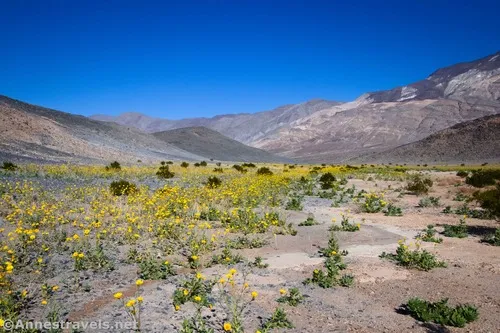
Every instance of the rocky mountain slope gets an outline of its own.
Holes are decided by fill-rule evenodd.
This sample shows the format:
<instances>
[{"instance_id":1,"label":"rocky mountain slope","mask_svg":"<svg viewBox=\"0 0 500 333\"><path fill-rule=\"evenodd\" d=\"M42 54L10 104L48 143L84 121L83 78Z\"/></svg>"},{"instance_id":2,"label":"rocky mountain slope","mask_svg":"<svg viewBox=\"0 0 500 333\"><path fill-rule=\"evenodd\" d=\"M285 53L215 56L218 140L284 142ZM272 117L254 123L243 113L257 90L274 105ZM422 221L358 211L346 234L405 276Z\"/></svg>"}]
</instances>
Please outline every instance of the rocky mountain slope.
<instances>
[{"instance_id":1,"label":"rocky mountain slope","mask_svg":"<svg viewBox=\"0 0 500 333\"><path fill-rule=\"evenodd\" d=\"M452 163L461 163L465 161L481 163L500 160L500 115L493 115L458 124L449 128L439 131L422 140L378 153L371 154L354 159L353 163L373 162L382 163L439 163L443 162Z\"/></svg>"},{"instance_id":2,"label":"rocky mountain slope","mask_svg":"<svg viewBox=\"0 0 500 333\"><path fill-rule=\"evenodd\" d=\"M408 85L389 90L369 93L363 95L353 102L340 103L317 100L295 105L284 106L274 110L252 114L223 115L212 118L198 118L173 121L162 119L155 119L139 114L125 114L117 118L98 116L93 118L109 121L113 121L153 132L159 129L195 126L206 126L240 142L284 156L310 162L342 162L355 157L385 150L420 140L434 133L459 123L486 116L500 113L500 52L480 59L457 64L437 70L425 79Z\"/></svg>"},{"instance_id":3,"label":"rocky mountain slope","mask_svg":"<svg viewBox=\"0 0 500 333\"><path fill-rule=\"evenodd\" d=\"M217 132L204 127L190 127L158 132L152 134L157 138L173 146L196 155L205 156L214 160L227 161L242 161L265 162L273 162L275 161L290 162L290 160L283 158L277 158L277 156L256 148L247 146L237 141L224 136Z\"/></svg>"},{"instance_id":4,"label":"rocky mountain slope","mask_svg":"<svg viewBox=\"0 0 500 333\"><path fill-rule=\"evenodd\" d=\"M130 112L124 113L116 117L104 115L97 115L91 116L92 119L111 122L115 122L122 125L134 127L149 133L185 127L195 127L202 126L216 131L236 140L247 144L253 142L269 135L297 120L329 107L341 104L342 103L318 99L302 103L281 106L272 110L248 114L250 113L221 115L210 118L191 118L179 120L172 120L150 117L140 113Z\"/></svg>"},{"instance_id":5,"label":"rocky mountain slope","mask_svg":"<svg viewBox=\"0 0 500 333\"><path fill-rule=\"evenodd\" d=\"M88 118L32 105L0 95L0 158L12 160L59 162L106 162L116 160L123 162L135 162L139 159L146 162L168 159L199 160L212 158L216 159L224 154L215 156L212 146L218 144L232 151L239 151L236 155L246 161L279 161L284 159L255 148L248 147L212 131L204 136L196 136L199 132L193 131L191 137L179 135L172 133L154 135L145 133L136 129L112 123L96 121ZM175 141L175 137L187 140L181 143ZM183 150L182 146L189 147L189 151ZM205 140L203 147L200 140ZM201 148L207 147L206 152ZM173 143L169 143L170 138Z\"/></svg>"}]
</instances>

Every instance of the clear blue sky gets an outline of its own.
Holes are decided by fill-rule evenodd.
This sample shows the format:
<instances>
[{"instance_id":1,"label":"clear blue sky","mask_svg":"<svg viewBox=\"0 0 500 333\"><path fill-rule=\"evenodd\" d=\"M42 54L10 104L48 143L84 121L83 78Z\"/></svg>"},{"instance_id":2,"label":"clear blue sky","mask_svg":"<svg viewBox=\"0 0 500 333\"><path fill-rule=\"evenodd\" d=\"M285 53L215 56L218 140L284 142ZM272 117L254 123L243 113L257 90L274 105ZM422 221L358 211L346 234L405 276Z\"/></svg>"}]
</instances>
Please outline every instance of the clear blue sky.
<instances>
[{"instance_id":1,"label":"clear blue sky","mask_svg":"<svg viewBox=\"0 0 500 333\"><path fill-rule=\"evenodd\" d=\"M439 67L488 55L500 50L500 1L312 1L235 0L219 1L101 1L2 0L0 8L0 94L64 111L86 115L99 113L110 114L132 111L173 119L188 117L267 110L283 104L295 103L314 98L349 101L368 91L387 89L422 79Z\"/></svg>"}]
</instances>

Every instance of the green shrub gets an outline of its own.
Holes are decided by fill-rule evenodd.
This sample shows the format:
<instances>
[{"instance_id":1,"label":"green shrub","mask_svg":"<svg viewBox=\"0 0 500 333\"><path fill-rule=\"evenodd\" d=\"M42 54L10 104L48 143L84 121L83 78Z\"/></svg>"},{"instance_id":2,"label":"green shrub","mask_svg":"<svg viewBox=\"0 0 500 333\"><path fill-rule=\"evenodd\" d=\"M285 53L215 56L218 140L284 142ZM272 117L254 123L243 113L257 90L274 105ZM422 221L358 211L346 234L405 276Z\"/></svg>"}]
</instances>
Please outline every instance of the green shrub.
<instances>
[{"instance_id":1,"label":"green shrub","mask_svg":"<svg viewBox=\"0 0 500 333\"><path fill-rule=\"evenodd\" d=\"M298 288L291 288L288 292L276 300L279 303L285 303L291 306L296 306L302 302L304 298L304 297L300 292Z\"/></svg>"},{"instance_id":2,"label":"green shrub","mask_svg":"<svg viewBox=\"0 0 500 333\"><path fill-rule=\"evenodd\" d=\"M410 179L407 184L407 185L406 189L411 192L415 193L417 195L427 194L432 186L433 186L433 183L431 179L421 174L414 174Z\"/></svg>"},{"instance_id":3,"label":"green shrub","mask_svg":"<svg viewBox=\"0 0 500 333\"><path fill-rule=\"evenodd\" d=\"M183 162L179 165L184 168L185 168L189 167L189 163L187 162Z\"/></svg>"},{"instance_id":4,"label":"green shrub","mask_svg":"<svg viewBox=\"0 0 500 333\"><path fill-rule=\"evenodd\" d=\"M201 161L199 164L200 166L205 167L207 166L207 162L205 161Z\"/></svg>"},{"instance_id":5,"label":"green shrub","mask_svg":"<svg viewBox=\"0 0 500 333\"><path fill-rule=\"evenodd\" d=\"M487 236L481 240L483 242L496 246L500 246L500 228L498 228L494 231L496 232L492 235Z\"/></svg>"},{"instance_id":6,"label":"green shrub","mask_svg":"<svg viewBox=\"0 0 500 333\"><path fill-rule=\"evenodd\" d=\"M162 280L174 275L175 273L171 264L167 261L161 262L155 259L150 256L146 256L148 257L142 259L139 264L139 275L141 279L148 280Z\"/></svg>"},{"instance_id":7,"label":"green shrub","mask_svg":"<svg viewBox=\"0 0 500 333\"><path fill-rule=\"evenodd\" d=\"M434 197L430 196L432 197L427 197L420 199L419 203L419 207L438 207L440 204L440 197Z\"/></svg>"},{"instance_id":8,"label":"green shrub","mask_svg":"<svg viewBox=\"0 0 500 333\"><path fill-rule=\"evenodd\" d=\"M14 171L19 167L13 163L8 161L4 161L3 164L3 166L1 168L8 171Z\"/></svg>"},{"instance_id":9,"label":"green shrub","mask_svg":"<svg viewBox=\"0 0 500 333\"><path fill-rule=\"evenodd\" d=\"M466 171L461 170L459 171L458 171L456 175L462 178L465 178L470 174Z\"/></svg>"},{"instance_id":10,"label":"green shrub","mask_svg":"<svg viewBox=\"0 0 500 333\"><path fill-rule=\"evenodd\" d=\"M384 211L384 215L387 216L402 216L403 214L402 209L399 207L397 207L391 203L390 203Z\"/></svg>"},{"instance_id":11,"label":"green shrub","mask_svg":"<svg viewBox=\"0 0 500 333\"><path fill-rule=\"evenodd\" d=\"M443 235L448 236L446 237L464 238L468 236L468 230L465 217L462 217L460 220L458 225L444 225L444 230Z\"/></svg>"},{"instance_id":12,"label":"green shrub","mask_svg":"<svg viewBox=\"0 0 500 333\"><path fill-rule=\"evenodd\" d=\"M443 240L442 238L438 238L434 236L438 233L437 232L434 227L434 225L428 225L426 229L419 233L416 238L421 240L427 242L441 243Z\"/></svg>"},{"instance_id":13,"label":"green shrub","mask_svg":"<svg viewBox=\"0 0 500 333\"><path fill-rule=\"evenodd\" d=\"M475 187L482 187L495 184L497 180L500 180L500 170L474 170L471 176L466 177L466 183Z\"/></svg>"},{"instance_id":14,"label":"green shrub","mask_svg":"<svg viewBox=\"0 0 500 333\"><path fill-rule=\"evenodd\" d=\"M169 166L167 165L161 165L156 173L156 174L159 178L170 179L168 178L173 178L175 174L169 170Z\"/></svg>"},{"instance_id":15,"label":"green shrub","mask_svg":"<svg viewBox=\"0 0 500 333\"><path fill-rule=\"evenodd\" d=\"M274 312L270 318L265 321L260 330L263 332L269 332L272 330L282 328L294 328L294 326L290 320L287 317L285 310L280 308L276 308Z\"/></svg>"},{"instance_id":16,"label":"green shrub","mask_svg":"<svg viewBox=\"0 0 500 333\"><path fill-rule=\"evenodd\" d=\"M133 194L137 192L137 188L136 185L125 180L121 180L117 181L113 181L110 185L110 189L111 193L115 196L129 195Z\"/></svg>"},{"instance_id":17,"label":"green shrub","mask_svg":"<svg viewBox=\"0 0 500 333\"><path fill-rule=\"evenodd\" d=\"M360 230L360 224L351 223L347 215L342 215L341 225L340 226L336 225L332 225L329 229L331 231L341 231L354 232Z\"/></svg>"},{"instance_id":18,"label":"green shrub","mask_svg":"<svg viewBox=\"0 0 500 333\"><path fill-rule=\"evenodd\" d=\"M324 189L329 189L333 187L333 184L336 180L335 176L331 173L330 172L323 174L319 179L320 184L321 182L321 188Z\"/></svg>"},{"instance_id":19,"label":"green shrub","mask_svg":"<svg viewBox=\"0 0 500 333\"><path fill-rule=\"evenodd\" d=\"M487 211L493 216L500 217L500 185L496 185L498 186L494 189L488 190L487 191L479 192L474 193L474 199L480 203L481 207Z\"/></svg>"},{"instance_id":20,"label":"green shrub","mask_svg":"<svg viewBox=\"0 0 500 333\"><path fill-rule=\"evenodd\" d=\"M223 168L219 167L217 167L213 169L213 172L218 173L223 173Z\"/></svg>"},{"instance_id":21,"label":"green shrub","mask_svg":"<svg viewBox=\"0 0 500 333\"><path fill-rule=\"evenodd\" d=\"M115 161L111 163L110 164L110 165L105 167L106 170L108 171L112 170L110 171L116 171L121 170L121 166L119 162Z\"/></svg>"},{"instance_id":22,"label":"green shrub","mask_svg":"<svg viewBox=\"0 0 500 333\"><path fill-rule=\"evenodd\" d=\"M258 175L273 175L273 173L269 168L265 167L262 167L258 169L256 173Z\"/></svg>"},{"instance_id":23,"label":"green shrub","mask_svg":"<svg viewBox=\"0 0 500 333\"><path fill-rule=\"evenodd\" d=\"M211 188L216 188L222 185L222 180L217 177L214 176L210 176L207 181L206 185Z\"/></svg>"},{"instance_id":24,"label":"green shrub","mask_svg":"<svg viewBox=\"0 0 500 333\"><path fill-rule=\"evenodd\" d=\"M239 165L233 165L233 168L238 171L242 173L246 173L247 171L248 170L243 167Z\"/></svg>"},{"instance_id":25,"label":"green shrub","mask_svg":"<svg viewBox=\"0 0 500 333\"><path fill-rule=\"evenodd\" d=\"M255 168L256 166L255 164L251 163L244 163L243 162L242 167L251 168Z\"/></svg>"},{"instance_id":26,"label":"green shrub","mask_svg":"<svg viewBox=\"0 0 500 333\"><path fill-rule=\"evenodd\" d=\"M256 238L251 239L245 236L240 236L235 239L231 239L227 241L226 246L231 249L249 249L260 248L268 244L268 241L264 239Z\"/></svg>"},{"instance_id":27,"label":"green shrub","mask_svg":"<svg viewBox=\"0 0 500 333\"><path fill-rule=\"evenodd\" d=\"M311 226L318 225L318 224L314 219L313 217L308 217L306 220L298 224L298 226Z\"/></svg>"},{"instance_id":28,"label":"green shrub","mask_svg":"<svg viewBox=\"0 0 500 333\"><path fill-rule=\"evenodd\" d=\"M467 304L454 307L450 307L447 303L449 299L443 299L437 302L432 303L418 298L411 298L405 306L411 316L420 321L427 322L432 322L443 325L458 327L463 327L468 323L475 321L478 317L478 311L476 307Z\"/></svg>"},{"instance_id":29,"label":"green shrub","mask_svg":"<svg viewBox=\"0 0 500 333\"><path fill-rule=\"evenodd\" d=\"M409 247L401 242L396 251L396 254L394 254L383 252L380 256L380 258L388 259L395 262L399 265L408 268L413 269L417 269L427 271L437 267L447 267L446 263L443 261L439 261L434 255L429 252L425 250L421 250L418 248L412 251L407 248Z\"/></svg>"},{"instance_id":30,"label":"green shrub","mask_svg":"<svg viewBox=\"0 0 500 333\"><path fill-rule=\"evenodd\" d=\"M285 208L287 210L302 211L303 208L302 203L302 197L298 196L293 196L295 197L291 197L288 201Z\"/></svg>"}]
</instances>

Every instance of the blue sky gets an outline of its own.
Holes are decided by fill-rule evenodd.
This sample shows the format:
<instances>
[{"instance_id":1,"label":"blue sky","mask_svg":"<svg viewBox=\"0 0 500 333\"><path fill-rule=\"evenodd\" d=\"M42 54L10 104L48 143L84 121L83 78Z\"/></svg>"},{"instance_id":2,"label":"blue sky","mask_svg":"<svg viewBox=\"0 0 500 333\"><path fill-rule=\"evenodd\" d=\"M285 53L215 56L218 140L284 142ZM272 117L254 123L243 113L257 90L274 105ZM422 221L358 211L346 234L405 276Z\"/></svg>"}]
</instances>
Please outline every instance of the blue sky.
<instances>
[{"instance_id":1,"label":"blue sky","mask_svg":"<svg viewBox=\"0 0 500 333\"><path fill-rule=\"evenodd\" d=\"M231 113L263 111L284 104L295 103L315 98L345 101L352 100L364 92L391 88L424 78L437 68L458 62L476 59L500 50L500 1L276 1L272 0L192 1L19 1L2 1L0 13L1 42L0 53L0 94L64 111L86 115L101 113L115 115L128 110L173 119Z\"/></svg>"}]
</instances>

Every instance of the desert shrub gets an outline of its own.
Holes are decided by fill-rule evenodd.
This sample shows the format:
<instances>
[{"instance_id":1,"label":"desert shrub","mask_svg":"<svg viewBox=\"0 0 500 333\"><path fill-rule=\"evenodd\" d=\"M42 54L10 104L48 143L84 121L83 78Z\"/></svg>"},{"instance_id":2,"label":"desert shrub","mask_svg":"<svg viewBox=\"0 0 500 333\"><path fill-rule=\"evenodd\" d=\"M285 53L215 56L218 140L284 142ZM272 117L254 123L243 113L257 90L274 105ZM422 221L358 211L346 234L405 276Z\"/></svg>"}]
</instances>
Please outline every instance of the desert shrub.
<instances>
[{"instance_id":1,"label":"desert shrub","mask_svg":"<svg viewBox=\"0 0 500 333\"><path fill-rule=\"evenodd\" d=\"M306 220L298 224L298 226L309 226L318 225L318 224L314 219L313 217L308 217Z\"/></svg>"},{"instance_id":2,"label":"desert shrub","mask_svg":"<svg viewBox=\"0 0 500 333\"><path fill-rule=\"evenodd\" d=\"M185 168L189 167L189 163L187 162L183 162L179 165L184 168Z\"/></svg>"},{"instance_id":3,"label":"desert shrub","mask_svg":"<svg viewBox=\"0 0 500 333\"><path fill-rule=\"evenodd\" d=\"M249 249L260 248L268 244L268 241L264 239L258 238L254 238L252 239L245 236L240 236L236 238L228 240L226 244L227 247L231 249Z\"/></svg>"},{"instance_id":4,"label":"desert shrub","mask_svg":"<svg viewBox=\"0 0 500 333\"><path fill-rule=\"evenodd\" d=\"M215 176L210 176L207 181L206 185L211 188L216 188L220 186L221 186L222 182L223 181L219 178Z\"/></svg>"},{"instance_id":5,"label":"desert shrub","mask_svg":"<svg viewBox=\"0 0 500 333\"><path fill-rule=\"evenodd\" d=\"M453 201L468 201L469 199L469 197L465 195L461 192L458 192L453 199Z\"/></svg>"},{"instance_id":6,"label":"desert shrub","mask_svg":"<svg viewBox=\"0 0 500 333\"><path fill-rule=\"evenodd\" d=\"M323 174L319 179L320 184L321 182L321 188L324 189L329 189L333 187L333 184L336 180L335 176L331 173L330 172Z\"/></svg>"},{"instance_id":7,"label":"desert shrub","mask_svg":"<svg viewBox=\"0 0 500 333\"><path fill-rule=\"evenodd\" d=\"M248 170L243 167L239 165L236 165L236 164L232 166L234 169L242 173L246 173L247 171Z\"/></svg>"},{"instance_id":8,"label":"desert shrub","mask_svg":"<svg viewBox=\"0 0 500 333\"><path fill-rule=\"evenodd\" d=\"M200 167L200 163L197 162L192 165L195 167Z\"/></svg>"},{"instance_id":9,"label":"desert shrub","mask_svg":"<svg viewBox=\"0 0 500 333\"><path fill-rule=\"evenodd\" d=\"M250 267L254 267L262 269L266 268L269 266L268 264L263 262L264 260L263 258L258 256L259 257L255 257L254 261L248 263Z\"/></svg>"},{"instance_id":10,"label":"desert shrub","mask_svg":"<svg viewBox=\"0 0 500 333\"><path fill-rule=\"evenodd\" d=\"M421 199L420 200L418 206L421 207L438 207L440 204L440 197L435 197L429 196L431 197L425 197Z\"/></svg>"},{"instance_id":11,"label":"desert shrub","mask_svg":"<svg viewBox=\"0 0 500 333\"><path fill-rule=\"evenodd\" d=\"M168 178L173 178L175 174L169 170L169 166L167 165L161 165L156 173L156 174L159 178L170 179Z\"/></svg>"},{"instance_id":12,"label":"desert shrub","mask_svg":"<svg viewBox=\"0 0 500 333\"><path fill-rule=\"evenodd\" d=\"M458 171L456 175L462 178L465 178L470 174L466 171L461 170L459 171Z\"/></svg>"},{"instance_id":13,"label":"desert shrub","mask_svg":"<svg viewBox=\"0 0 500 333\"><path fill-rule=\"evenodd\" d=\"M464 238L468 236L468 229L466 224L466 220L465 216L460 219L460 220L458 225L444 225L444 230L443 234L447 237L462 238Z\"/></svg>"},{"instance_id":14,"label":"desert shrub","mask_svg":"<svg viewBox=\"0 0 500 333\"><path fill-rule=\"evenodd\" d=\"M302 203L302 197L298 196L292 196L288 201L285 207L286 210L289 210L302 211L303 208Z\"/></svg>"},{"instance_id":15,"label":"desert shrub","mask_svg":"<svg viewBox=\"0 0 500 333\"><path fill-rule=\"evenodd\" d=\"M207 162L205 161L201 161L199 164L200 166L205 167L207 166Z\"/></svg>"},{"instance_id":16,"label":"desert shrub","mask_svg":"<svg viewBox=\"0 0 500 333\"><path fill-rule=\"evenodd\" d=\"M494 231L496 232L492 235L487 236L481 240L483 242L496 246L500 246L500 228L498 228Z\"/></svg>"},{"instance_id":17,"label":"desert shrub","mask_svg":"<svg viewBox=\"0 0 500 333\"><path fill-rule=\"evenodd\" d=\"M121 170L121 166L119 162L115 161L111 163L109 163L111 164L107 166L104 168L108 171L116 171Z\"/></svg>"},{"instance_id":18,"label":"desert shrub","mask_svg":"<svg viewBox=\"0 0 500 333\"><path fill-rule=\"evenodd\" d=\"M365 199L365 200L361 207L364 212L371 213L376 213L382 211L382 209L387 205L387 201L383 200L383 196L382 194L372 193L367 193L363 195Z\"/></svg>"},{"instance_id":19,"label":"desert shrub","mask_svg":"<svg viewBox=\"0 0 500 333\"><path fill-rule=\"evenodd\" d=\"M493 216L500 217L500 185L497 185L496 189L493 189L482 192L478 192L474 193L474 199L480 203L481 207L487 211Z\"/></svg>"},{"instance_id":20,"label":"desert shrub","mask_svg":"<svg viewBox=\"0 0 500 333\"><path fill-rule=\"evenodd\" d=\"M218 255L214 255L212 258L211 265L221 264L226 265L233 265L238 263L243 262L243 258L241 255L231 252L231 250L227 247L223 249L222 253Z\"/></svg>"},{"instance_id":21,"label":"desert shrub","mask_svg":"<svg viewBox=\"0 0 500 333\"><path fill-rule=\"evenodd\" d=\"M291 306L296 306L302 302L304 298L304 297L300 292L298 288L291 288L291 289L287 291L282 289L280 292L283 296L282 296L276 300L279 303L285 303Z\"/></svg>"},{"instance_id":22,"label":"desert shrub","mask_svg":"<svg viewBox=\"0 0 500 333\"><path fill-rule=\"evenodd\" d=\"M244 163L243 162L242 167L251 168L255 168L256 166L255 164L251 163Z\"/></svg>"},{"instance_id":23,"label":"desert shrub","mask_svg":"<svg viewBox=\"0 0 500 333\"><path fill-rule=\"evenodd\" d=\"M148 280L162 280L174 275L175 273L173 269L172 264L167 261L161 262L155 259L151 256L144 257L139 263L139 275L141 279Z\"/></svg>"},{"instance_id":24,"label":"desert shrub","mask_svg":"<svg viewBox=\"0 0 500 333\"><path fill-rule=\"evenodd\" d=\"M351 223L348 216L346 215L342 215L341 225L333 225L328 229L331 231L339 231L354 232L360 230L360 224L352 223L354 222Z\"/></svg>"},{"instance_id":25,"label":"desert shrub","mask_svg":"<svg viewBox=\"0 0 500 333\"><path fill-rule=\"evenodd\" d=\"M1 168L8 171L14 171L19 167L13 163L8 161L4 161L3 164L3 166Z\"/></svg>"},{"instance_id":26,"label":"desert shrub","mask_svg":"<svg viewBox=\"0 0 500 333\"><path fill-rule=\"evenodd\" d=\"M427 242L441 243L443 240L442 238L438 238L434 236L438 233L437 232L434 227L434 225L428 225L426 229L419 233L416 238L421 240Z\"/></svg>"},{"instance_id":27,"label":"desert shrub","mask_svg":"<svg viewBox=\"0 0 500 333\"><path fill-rule=\"evenodd\" d=\"M262 167L258 169L256 173L258 175L273 175L273 173L269 168L265 167Z\"/></svg>"},{"instance_id":28,"label":"desert shrub","mask_svg":"<svg viewBox=\"0 0 500 333\"><path fill-rule=\"evenodd\" d=\"M411 192L415 193L417 195L427 194L432 186L433 186L433 183L431 179L421 174L414 174L410 179L407 184L406 189Z\"/></svg>"},{"instance_id":29,"label":"desert shrub","mask_svg":"<svg viewBox=\"0 0 500 333\"><path fill-rule=\"evenodd\" d=\"M474 170L471 175L466 178L466 183L475 187L482 187L495 184L497 180L500 180L500 170Z\"/></svg>"},{"instance_id":30,"label":"desert shrub","mask_svg":"<svg viewBox=\"0 0 500 333\"><path fill-rule=\"evenodd\" d=\"M111 193L115 196L129 195L133 194L137 192L137 186L134 184L125 180L121 180L117 181L113 181L110 185L110 189Z\"/></svg>"},{"instance_id":31,"label":"desert shrub","mask_svg":"<svg viewBox=\"0 0 500 333\"><path fill-rule=\"evenodd\" d=\"M395 254L383 252L380 256L380 258L388 259L395 262L399 265L408 268L413 269L417 269L427 271L437 267L447 267L446 263L443 261L439 261L436 256L425 250L421 250L420 247L413 251L408 249L408 246L401 242L400 242Z\"/></svg>"},{"instance_id":32,"label":"desert shrub","mask_svg":"<svg viewBox=\"0 0 500 333\"><path fill-rule=\"evenodd\" d=\"M450 307L447 303L449 299L443 299L437 302L430 302L417 298L411 298L404 307L411 316L420 321L427 322L432 322L443 325L458 327L463 327L468 323L475 321L478 317L478 311L476 307L467 304L454 307Z\"/></svg>"},{"instance_id":33,"label":"desert shrub","mask_svg":"<svg viewBox=\"0 0 500 333\"><path fill-rule=\"evenodd\" d=\"M222 167L217 167L213 169L213 172L218 173L222 173L224 172Z\"/></svg>"},{"instance_id":34,"label":"desert shrub","mask_svg":"<svg viewBox=\"0 0 500 333\"><path fill-rule=\"evenodd\" d=\"M282 328L294 328L294 326L290 320L287 317L285 310L280 308L276 308L272 316L265 321L260 330L260 331L265 332L269 332L272 330Z\"/></svg>"},{"instance_id":35,"label":"desert shrub","mask_svg":"<svg viewBox=\"0 0 500 333\"><path fill-rule=\"evenodd\" d=\"M386 207L386 208L384 211L384 215L387 216L402 216L403 214L402 209L399 207L397 207L391 203Z\"/></svg>"}]
</instances>

